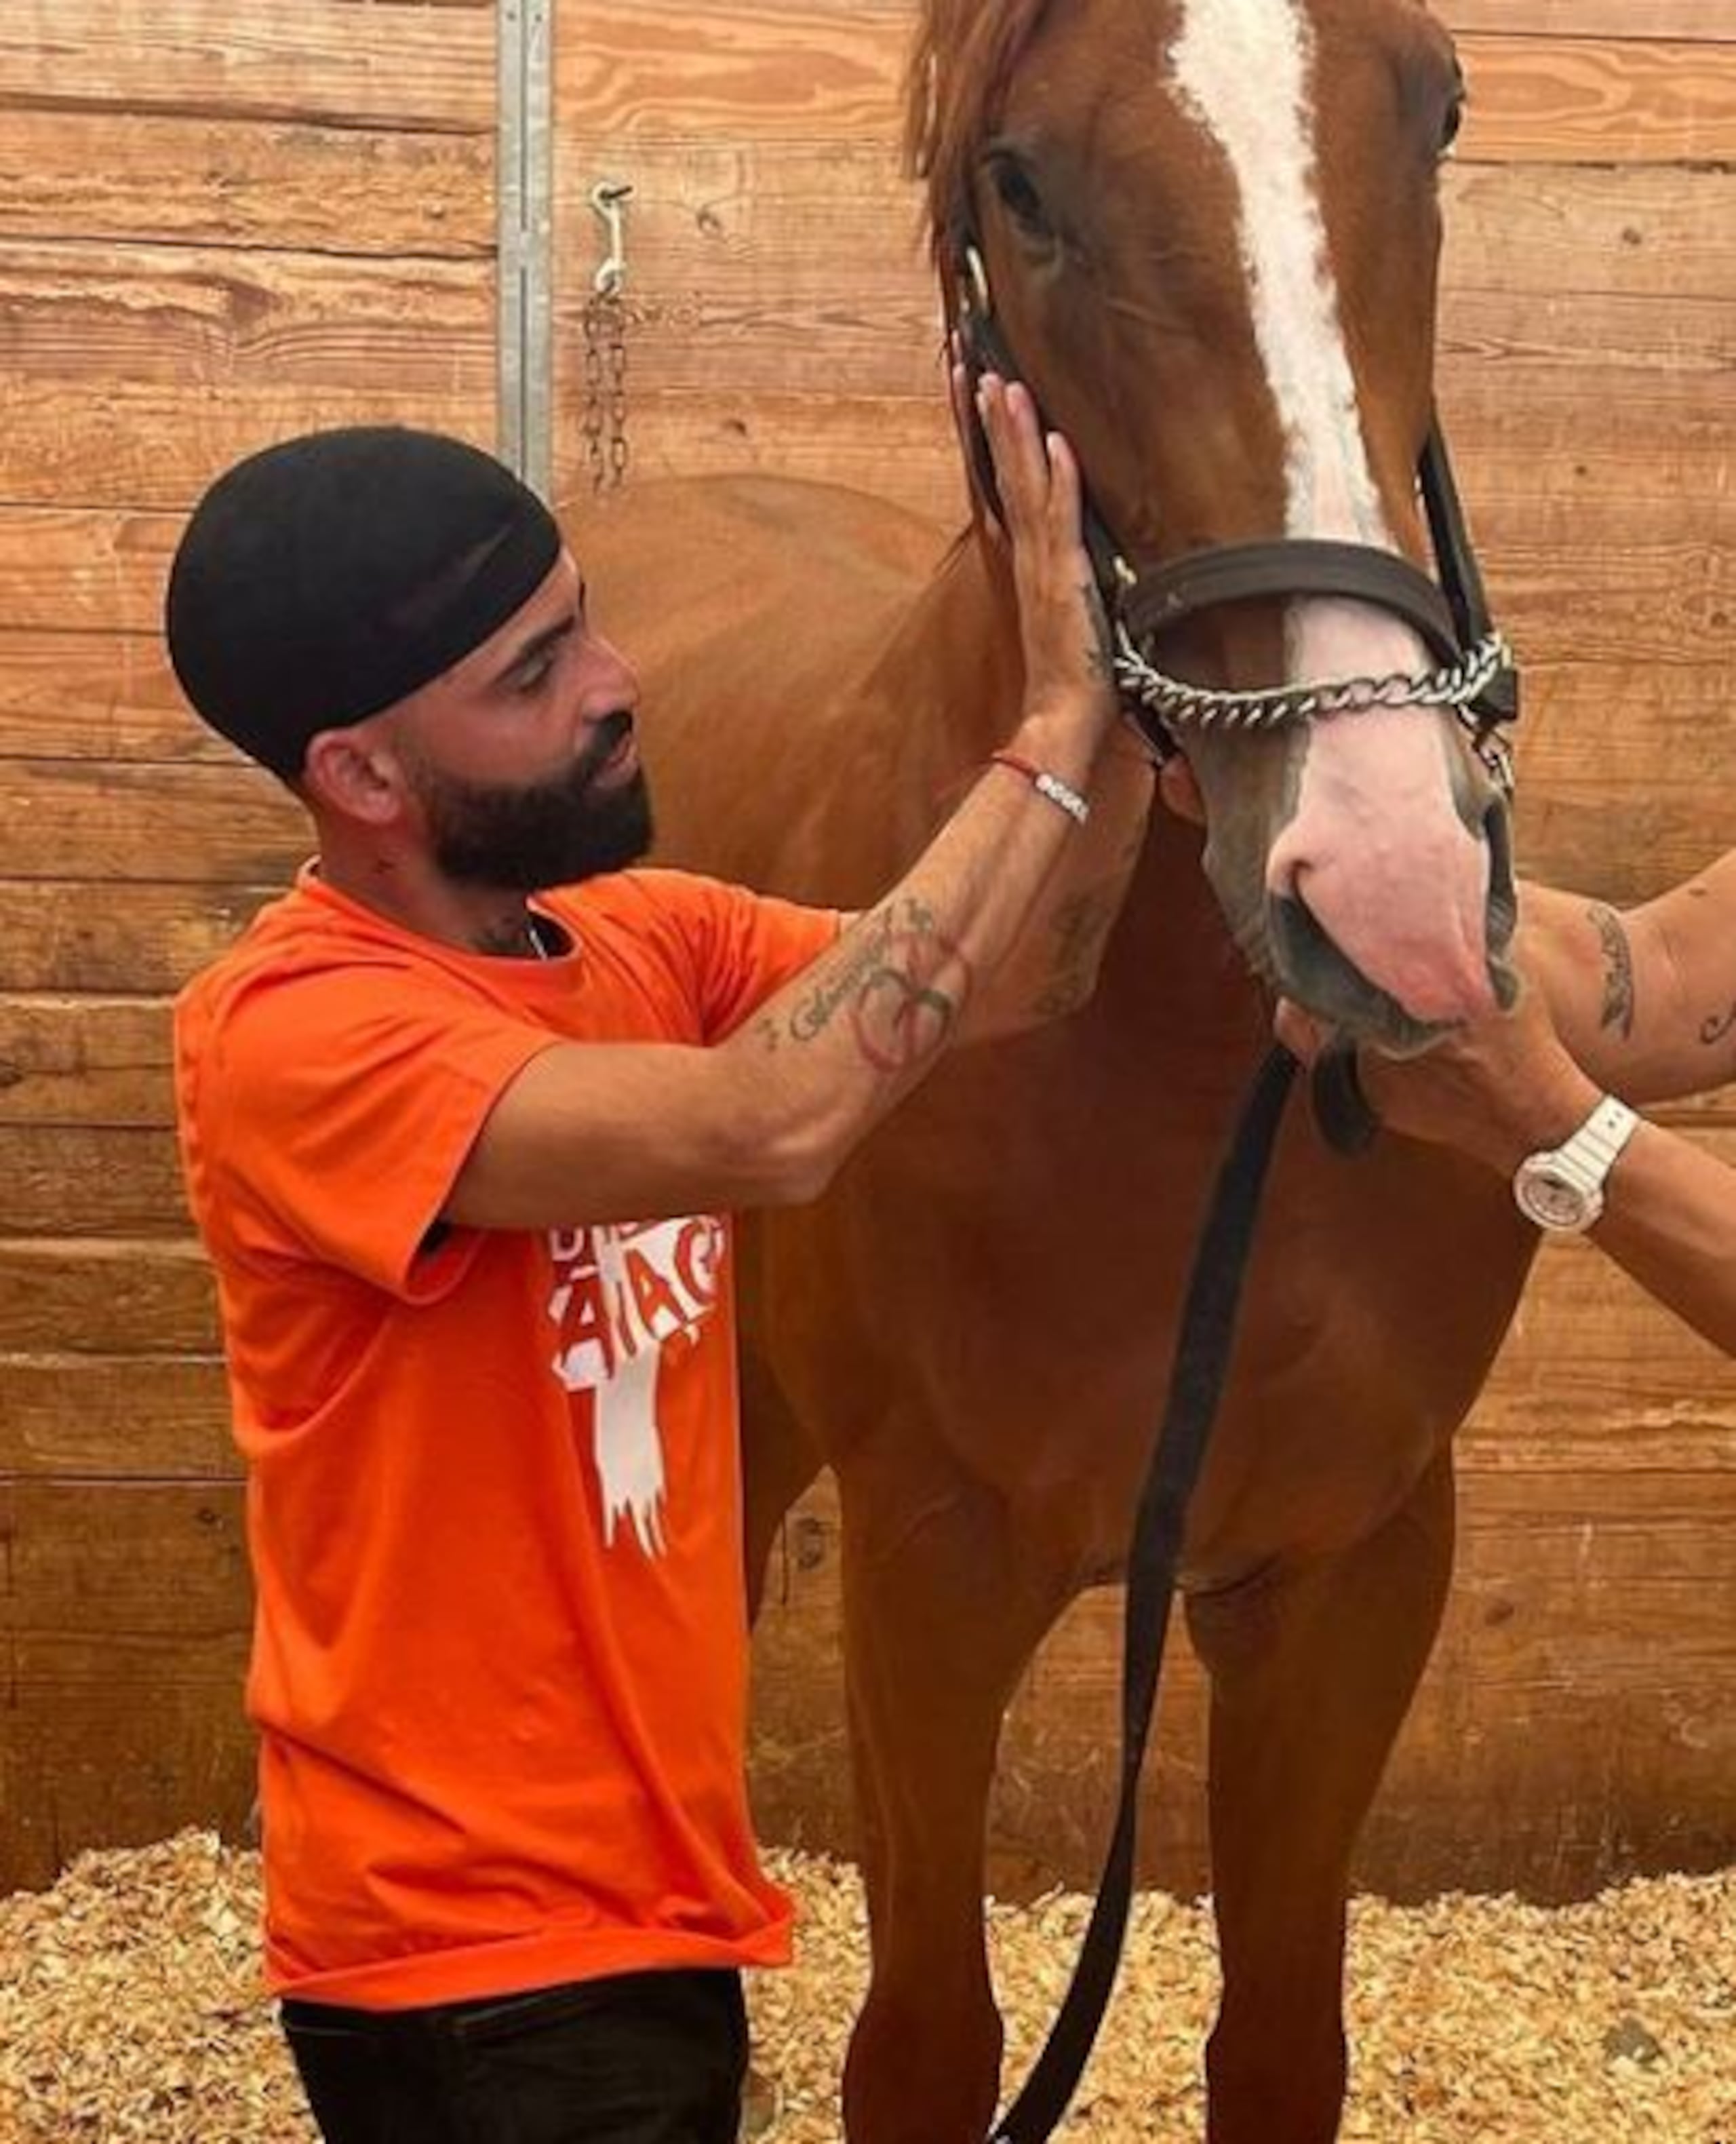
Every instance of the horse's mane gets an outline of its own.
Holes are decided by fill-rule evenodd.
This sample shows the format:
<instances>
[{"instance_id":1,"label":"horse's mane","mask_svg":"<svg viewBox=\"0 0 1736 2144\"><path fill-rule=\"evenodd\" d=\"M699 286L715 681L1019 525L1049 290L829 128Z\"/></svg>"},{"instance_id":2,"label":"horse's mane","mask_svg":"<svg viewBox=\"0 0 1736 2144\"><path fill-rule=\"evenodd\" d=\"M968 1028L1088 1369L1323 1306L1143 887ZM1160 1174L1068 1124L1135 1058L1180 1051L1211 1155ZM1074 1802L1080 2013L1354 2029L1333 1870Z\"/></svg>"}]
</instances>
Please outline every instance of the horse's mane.
<instances>
[{"instance_id":1,"label":"horse's mane","mask_svg":"<svg viewBox=\"0 0 1736 2144\"><path fill-rule=\"evenodd\" d=\"M966 190L970 166L981 142L992 129L1014 69L1047 13L1052 0L924 0L910 69L905 142L907 170L927 183L931 231L937 246Z\"/></svg>"}]
</instances>

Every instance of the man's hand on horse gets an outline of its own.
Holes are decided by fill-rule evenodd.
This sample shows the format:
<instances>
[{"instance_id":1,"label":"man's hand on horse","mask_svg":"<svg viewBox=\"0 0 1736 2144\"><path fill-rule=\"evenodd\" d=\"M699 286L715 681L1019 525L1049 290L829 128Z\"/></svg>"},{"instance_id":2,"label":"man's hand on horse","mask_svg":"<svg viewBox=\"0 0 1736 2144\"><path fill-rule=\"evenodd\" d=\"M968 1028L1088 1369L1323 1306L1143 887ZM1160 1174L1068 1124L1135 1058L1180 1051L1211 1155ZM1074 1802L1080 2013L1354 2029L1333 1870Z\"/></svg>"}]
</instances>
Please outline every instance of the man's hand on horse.
<instances>
[{"instance_id":1,"label":"man's hand on horse","mask_svg":"<svg viewBox=\"0 0 1736 2144\"><path fill-rule=\"evenodd\" d=\"M1357 1077L1370 1105L1382 1124L1406 1136L1455 1148L1507 1174L1528 1152L1554 1144L1582 1120L1597 1101L1600 1089L1570 1055L1557 1035L1541 990L1523 988L1513 1009L1449 1033L1422 1055L1401 1060L1366 1047L1358 1053ZM1282 1000L1274 1023L1278 1039L1307 1065L1312 1065L1332 1038L1294 1002Z\"/></svg>"},{"instance_id":2,"label":"man's hand on horse","mask_svg":"<svg viewBox=\"0 0 1736 2144\"><path fill-rule=\"evenodd\" d=\"M1062 435L1043 430L1032 395L1024 385L987 373L979 383L975 401L994 464L1017 594L1026 672L1026 707L1029 714L1089 712L1107 723L1118 712L1108 622L1082 535L1082 488L1077 462Z\"/></svg>"}]
</instances>

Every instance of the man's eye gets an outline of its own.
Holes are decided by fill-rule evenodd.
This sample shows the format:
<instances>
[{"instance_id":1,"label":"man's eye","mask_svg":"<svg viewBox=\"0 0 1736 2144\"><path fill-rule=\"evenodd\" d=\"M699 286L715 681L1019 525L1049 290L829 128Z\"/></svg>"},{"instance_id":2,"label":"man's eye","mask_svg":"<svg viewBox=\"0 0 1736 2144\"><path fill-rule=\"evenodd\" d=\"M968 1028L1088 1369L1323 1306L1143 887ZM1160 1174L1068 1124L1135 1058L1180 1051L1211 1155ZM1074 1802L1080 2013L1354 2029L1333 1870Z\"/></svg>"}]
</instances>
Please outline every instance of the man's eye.
<instances>
[{"instance_id":1,"label":"man's eye","mask_svg":"<svg viewBox=\"0 0 1736 2144\"><path fill-rule=\"evenodd\" d=\"M555 653L551 649L540 654L521 668L515 681L515 690L524 694L533 693L548 681L555 666Z\"/></svg>"}]
</instances>

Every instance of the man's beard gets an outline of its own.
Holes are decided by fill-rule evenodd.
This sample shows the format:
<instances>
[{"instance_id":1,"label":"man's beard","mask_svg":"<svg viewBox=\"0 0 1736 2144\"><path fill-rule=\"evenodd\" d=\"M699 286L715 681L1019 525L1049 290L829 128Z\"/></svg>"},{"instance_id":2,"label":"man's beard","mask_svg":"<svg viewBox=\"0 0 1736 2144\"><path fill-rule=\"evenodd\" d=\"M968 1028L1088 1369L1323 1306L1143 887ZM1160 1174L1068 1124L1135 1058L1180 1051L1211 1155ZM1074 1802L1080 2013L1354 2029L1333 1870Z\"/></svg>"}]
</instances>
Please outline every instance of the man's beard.
<instances>
[{"instance_id":1,"label":"man's beard","mask_svg":"<svg viewBox=\"0 0 1736 2144\"><path fill-rule=\"evenodd\" d=\"M443 773L424 764L414 770L415 786L427 815L434 861L448 880L528 894L626 868L641 859L651 846L652 827L648 789L642 770L615 787L595 792L595 777L631 727L631 717L618 714L605 719L588 749L568 772L548 782L516 787L484 786Z\"/></svg>"}]
</instances>

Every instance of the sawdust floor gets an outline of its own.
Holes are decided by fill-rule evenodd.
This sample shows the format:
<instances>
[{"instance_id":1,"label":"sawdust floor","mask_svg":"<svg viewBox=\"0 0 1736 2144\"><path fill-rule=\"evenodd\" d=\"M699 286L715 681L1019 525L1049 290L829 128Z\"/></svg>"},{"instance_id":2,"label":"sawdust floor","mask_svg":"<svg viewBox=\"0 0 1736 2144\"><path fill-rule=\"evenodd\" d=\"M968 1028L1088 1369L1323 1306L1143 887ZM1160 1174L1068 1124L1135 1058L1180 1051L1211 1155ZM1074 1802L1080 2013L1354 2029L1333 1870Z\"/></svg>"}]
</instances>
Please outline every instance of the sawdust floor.
<instances>
[{"instance_id":1,"label":"sawdust floor","mask_svg":"<svg viewBox=\"0 0 1736 2144\"><path fill-rule=\"evenodd\" d=\"M1350 2010L1356 2075L1344 2144L1736 2144L1736 1870L1719 1878L1640 1881L1580 1907L1546 1911L1505 1899L1451 1898L1415 1909L1361 1900L1355 1908ZM0 1899L0 2144L312 2144L270 2008L257 1994L257 1857L191 1832L150 1849L84 1856L51 1892ZM1201 2135L1200 2051L1213 1998L1216 1964L1208 1914L1153 1894L1139 1902L1114 2009L1064 2136L1070 2140L1194 2140ZM770 2144L836 2144L836 2089L845 2035L861 1991L866 1942L855 1871L816 1859L777 1855L773 1867L801 1894L804 1935L798 1968L753 1984L757 2064L778 2098ZM1059 1895L1029 1908L994 1908L990 1919L996 1978L1009 2023L1009 2078L1020 2077L1059 1999L1084 1925L1085 1903Z\"/></svg>"}]
</instances>

